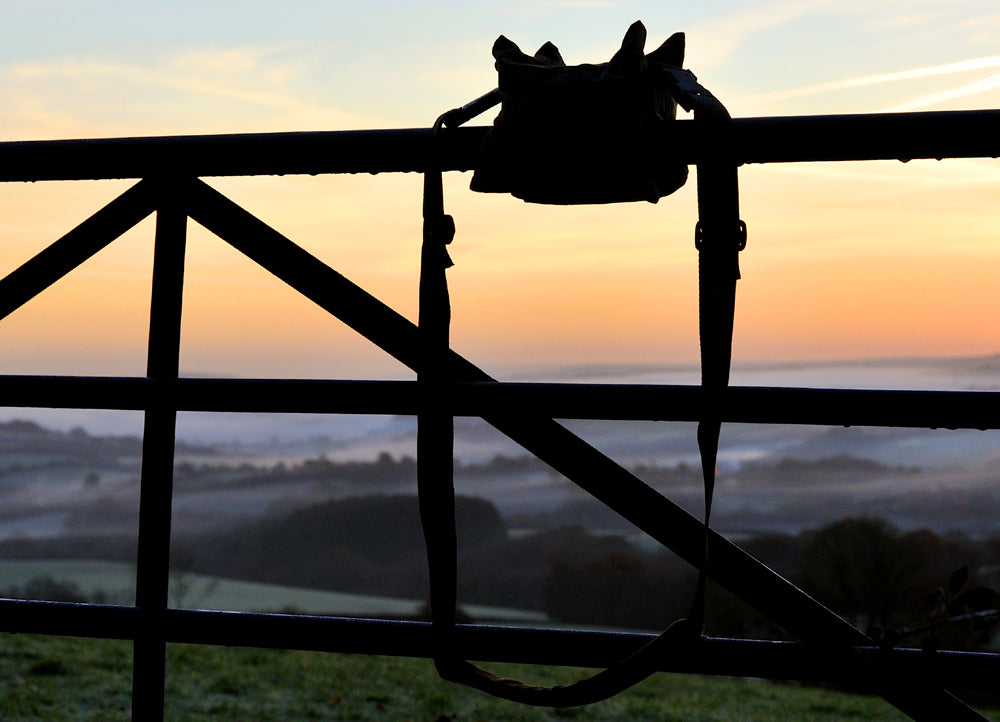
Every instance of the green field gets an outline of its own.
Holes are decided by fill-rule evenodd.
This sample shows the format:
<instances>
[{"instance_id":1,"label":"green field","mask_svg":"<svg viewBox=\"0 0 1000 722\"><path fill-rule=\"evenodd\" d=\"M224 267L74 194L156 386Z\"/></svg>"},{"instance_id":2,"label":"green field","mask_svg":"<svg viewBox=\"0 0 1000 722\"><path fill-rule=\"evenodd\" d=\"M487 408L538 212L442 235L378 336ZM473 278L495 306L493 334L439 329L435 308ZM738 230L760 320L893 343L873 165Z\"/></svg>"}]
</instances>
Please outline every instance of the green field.
<instances>
[{"instance_id":1,"label":"green field","mask_svg":"<svg viewBox=\"0 0 1000 722\"><path fill-rule=\"evenodd\" d=\"M167 720L427 720L432 722L498 720L806 720L902 720L907 719L881 699L792 684L663 674L656 676L619 697L591 707L566 710L532 709L496 700L438 679L430 662L423 660L188 645L168 645ZM129 720L132 643L108 640L0 634L0 720ZM417 602L314 591L190 576L192 606L217 609L266 610L289 608L328 613L413 613ZM38 575L73 581L88 594L97 589L131 595L132 566L114 562L0 562L0 587L20 586ZM590 672L575 670L498 666L501 672L541 684L566 684Z\"/></svg>"},{"instance_id":2,"label":"green field","mask_svg":"<svg viewBox=\"0 0 1000 722\"><path fill-rule=\"evenodd\" d=\"M485 720L550 720L767 721L781 719L812 721L855 720L902 720L907 719L880 699L805 687L760 681L658 675L615 699L586 708L556 710L521 707L440 681L428 661L252 649L169 645L168 650L166 719L179 721L350 720L478 721ZM0 634L0 719L52 721L68 720L127 720L130 702L131 644L123 642ZM582 673L576 670L512 669L504 666L503 672L523 675L543 684L570 682Z\"/></svg>"},{"instance_id":3,"label":"green field","mask_svg":"<svg viewBox=\"0 0 1000 722\"><path fill-rule=\"evenodd\" d=\"M272 611L293 610L302 613L353 616L414 617L423 605L423 601L359 595L224 579L192 574L180 574L170 577L170 605L180 608L195 608L225 611ZM134 567L123 563L87 560L0 560L0 589L15 587L23 588L32 578L48 577L54 580L74 582L88 596L102 589L117 603L131 604L134 596ZM482 620L533 623L545 622L545 615L538 612L472 605L464 608L474 619Z\"/></svg>"}]
</instances>

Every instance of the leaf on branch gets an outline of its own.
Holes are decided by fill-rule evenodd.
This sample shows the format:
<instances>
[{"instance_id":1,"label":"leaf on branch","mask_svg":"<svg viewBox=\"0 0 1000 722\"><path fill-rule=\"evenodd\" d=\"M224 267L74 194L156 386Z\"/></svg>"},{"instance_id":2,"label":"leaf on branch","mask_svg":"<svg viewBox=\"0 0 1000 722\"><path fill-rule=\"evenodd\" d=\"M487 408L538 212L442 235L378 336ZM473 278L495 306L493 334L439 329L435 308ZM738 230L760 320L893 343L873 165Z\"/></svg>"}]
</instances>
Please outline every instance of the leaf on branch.
<instances>
[{"instance_id":1,"label":"leaf on branch","mask_svg":"<svg viewBox=\"0 0 1000 722\"><path fill-rule=\"evenodd\" d=\"M996 610L1000 610L1000 592L991 588L985 587L976 587L964 591L956 597L955 602L956 606L976 612Z\"/></svg>"},{"instance_id":2,"label":"leaf on branch","mask_svg":"<svg viewBox=\"0 0 1000 722\"><path fill-rule=\"evenodd\" d=\"M969 567L966 565L952 573L948 583L949 592L953 597L958 595L964 587L968 580L969 576Z\"/></svg>"}]
</instances>

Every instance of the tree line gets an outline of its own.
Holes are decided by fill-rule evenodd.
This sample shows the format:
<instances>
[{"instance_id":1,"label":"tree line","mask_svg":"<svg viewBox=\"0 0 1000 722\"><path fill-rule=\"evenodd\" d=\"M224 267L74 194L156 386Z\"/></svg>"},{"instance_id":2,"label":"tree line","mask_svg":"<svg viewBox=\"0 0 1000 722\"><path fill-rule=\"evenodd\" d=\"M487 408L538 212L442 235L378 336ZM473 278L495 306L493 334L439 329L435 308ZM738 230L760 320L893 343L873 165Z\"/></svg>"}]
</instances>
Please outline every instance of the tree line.
<instances>
[{"instance_id":1,"label":"tree line","mask_svg":"<svg viewBox=\"0 0 1000 722\"><path fill-rule=\"evenodd\" d=\"M936 624L944 619L1000 609L1000 537L977 541L959 533L940 535L928 530L902 531L880 517L848 518L794 535L757 535L740 543L750 553L857 626L890 641L927 628L918 641L935 636L952 648L975 649L989 643L996 617L972 616L965 625ZM620 535L597 534L580 527L558 527L523 536L511 535L493 504L481 498L459 497L456 508L459 543L459 596L461 603L536 609L561 622L646 629L660 629L686 613L697 571L669 552L642 552ZM295 511L283 518L258 521L224 533L178 540L175 556L186 559L191 571L278 583L368 594L425 598L428 592L422 534L416 497L384 495L333 501ZM719 588L712 588L708 623L710 634L783 639L783 633Z\"/></svg>"},{"instance_id":2,"label":"tree line","mask_svg":"<svg viewBox=\"0 0 1000 722\"><path fill-rule=\"evenodd\" d=\"M960 533L938 534L928 530L904 531L877 517L854 517L796 534L763 534L741 540L741 547L852 623L891 644L919 644L978 650L992 644L1000 603L1000 536L978 541ZM479 498L457 498L459 603L540 610L561 623L658 630L686 614L697 571L671 553L642 551L619 534L597 534L578 526L555 527L528 534L512 534L492 503ZM175 537L171 554L175 571L353 593L423 599L428 597L426 561L417 498L411 495L376 495L330 501L227 529ZM134 561L134 536L4 540L0 544L0 558L92 558ZM706 631L713 635L782 640L784 633L717 586L710 588Z\"/></svg>"}]
</instances>

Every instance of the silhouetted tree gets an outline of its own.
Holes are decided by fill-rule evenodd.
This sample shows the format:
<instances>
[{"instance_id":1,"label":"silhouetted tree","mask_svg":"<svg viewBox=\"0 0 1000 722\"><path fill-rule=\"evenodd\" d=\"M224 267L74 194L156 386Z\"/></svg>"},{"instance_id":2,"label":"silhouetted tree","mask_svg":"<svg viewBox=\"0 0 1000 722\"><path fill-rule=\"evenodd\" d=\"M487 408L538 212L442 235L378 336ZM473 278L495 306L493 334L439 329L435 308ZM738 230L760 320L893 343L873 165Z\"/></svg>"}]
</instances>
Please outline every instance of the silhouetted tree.
<instances>
[{"instance_id":1,"label":"silhouetted tree","mask_svg":"<svg viewBox=\"0 0 1000 722\"><path fill-rule=\"evenodd\" d=\"M866 629L886 628L903 623L904 610L928 583L925 561L890 523L880 518L861 517L840 520L807 534L802 556L802 583L804 588L826 604Z\"/></svg>"},{"instance_id":2,"label":"silhouetted tree","mask_svg":"<svg viewBox=\"0 0 1000 722\"><path fill-rule=\"evenodd\" d=\"M570 623L649 629L662 629L684 614L683 600L690 588L690 575L664 565L654 566L636 552L613 552L579 563L560 560L553 563L542 590L543 608L551 618Z\"/></svg>"},{"instance_id":3,"label":"silhouetted tree","mask_svg":"<svg viewBox=\"0 0 1000 722\"><path fill-rule=\"evenodd\" d=\"M46 575L31 578L22 588L14 586L0 591L0 596L20 599L78 603L88 601L87 596L75 581L55 580L50 576Z\"/></svg>"}]
</instances>

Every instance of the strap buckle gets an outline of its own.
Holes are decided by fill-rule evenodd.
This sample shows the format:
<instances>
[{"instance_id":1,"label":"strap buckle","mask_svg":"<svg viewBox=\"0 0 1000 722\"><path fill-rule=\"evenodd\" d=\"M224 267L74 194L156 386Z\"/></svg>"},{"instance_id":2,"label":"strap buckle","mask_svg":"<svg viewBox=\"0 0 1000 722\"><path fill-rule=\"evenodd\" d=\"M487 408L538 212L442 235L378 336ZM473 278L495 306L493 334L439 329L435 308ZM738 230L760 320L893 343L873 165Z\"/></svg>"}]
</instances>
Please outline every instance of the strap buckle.
<instances>
[{"instance_id":1,"label":"strap buckle","mask_svg":"<svg viewBox=\"0 0 1000 722\"><path fill-rule=\"evenodd\" d=\"M721 224L712 222L707 224L701 221L696 224L695 235L695 246L698 251L702 250L706 234L706 226L711 232L716 233L720 231L724 231ZM737 252L745 250L747 242L747 228L746 223L742 220L737 220L735 229L736 247Z\"/></svg>"}]
</instances>

